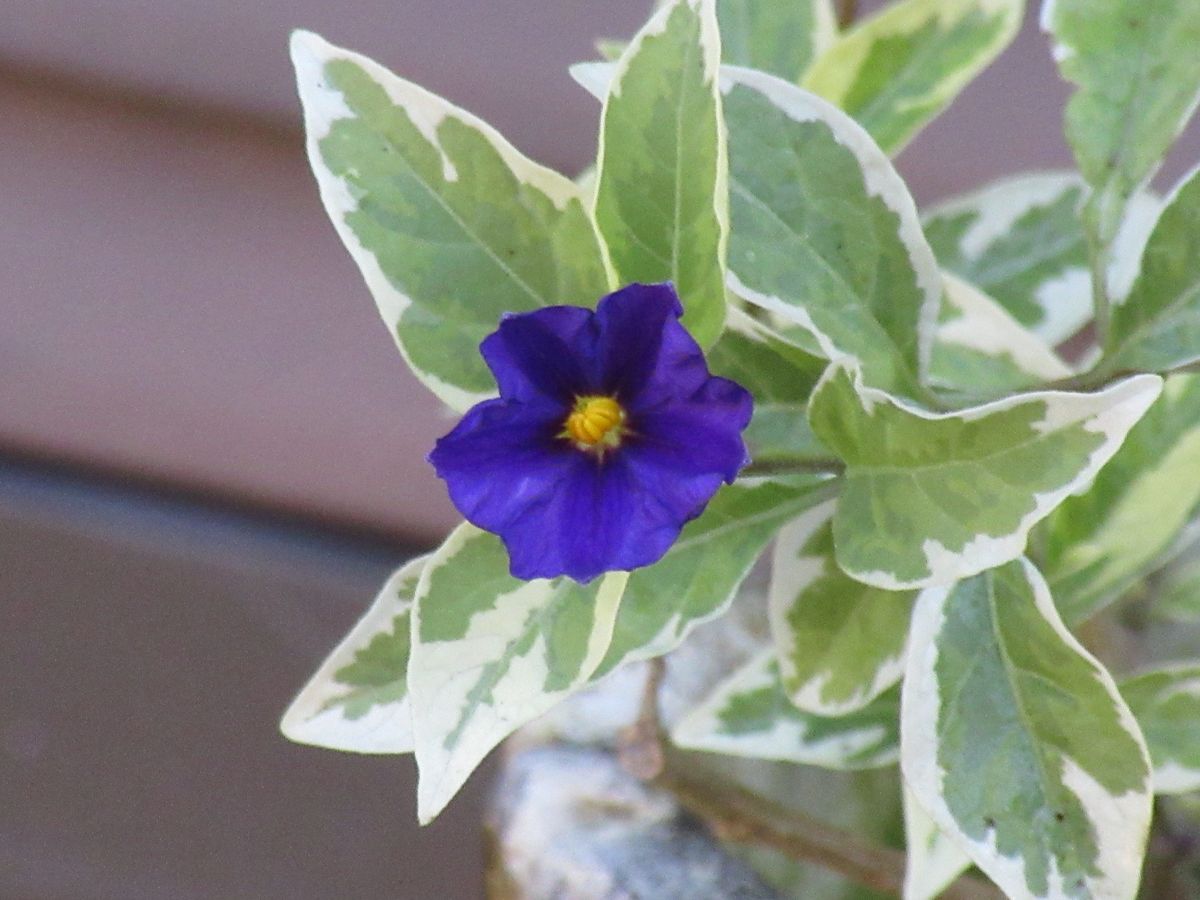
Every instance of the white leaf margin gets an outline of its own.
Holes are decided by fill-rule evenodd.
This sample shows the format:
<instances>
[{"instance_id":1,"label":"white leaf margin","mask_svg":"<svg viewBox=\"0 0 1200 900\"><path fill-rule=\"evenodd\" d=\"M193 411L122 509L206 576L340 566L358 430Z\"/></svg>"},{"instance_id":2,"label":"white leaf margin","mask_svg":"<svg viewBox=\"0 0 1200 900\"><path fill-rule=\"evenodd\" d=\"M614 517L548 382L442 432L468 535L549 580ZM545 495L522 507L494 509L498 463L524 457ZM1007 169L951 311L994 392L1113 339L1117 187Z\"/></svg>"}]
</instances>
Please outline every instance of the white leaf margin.
<instances>
[{"instance_id":1,"label":"white leaf margin","mask_svg":"<svg viewBox=\"0 0 1200 900\"><path fill-rule=\"evenodd\" d=\"M794 640L788 614L805 590L824 573L826 557L800 556L800 552L816 531L832 520L837 504L835 499L813 508L783 527L776 538L772 554L772 574L768 590L767 616L784 686L797 675L793 660ZM794 705L804 712L827 717L843 716L861 709L898 681L905 668L905 652L903 648L899 653L883 660L864 689L843 702L832 702L822 696L830 675L829 670L808 680L795 690L785 689Z\"/></svg>"},{"instance_id":2,"label":"white leaf margin","mask_svg":"<svg viewBox=\"0 0 1200 900\"><path fill-rule=\"evenodd\" d=\"M903 807L906 853L906 864L902 896L903 900L934 900L961 874L972 865L970 857L952 839L939 829L918 801L911 788L903 784Z\"/></svg>"},{"instance_id":3,"label":"white leaf margin","mask_svg":"<svg viewBox=\"0 0 1200 900\"><path fill-rule=\"evenodd\" d=\"M673 0L662 5L639 31L615 63L595 64L612 67L595 84L604 88L598 96L602 103L599 133L601 137L595 169L597 173L596 185L589 199L589 218L594 224L598 221L596 205L599 201L606 151L605 133L611 98L620 97L623 80L646 39L665 33L670 19L678 7L686 6L696 14L700 25L702 64L704 72L704 84L713 86L713 96L717 111L716 176L712 200L712 210L719 227L717 254L724 271L729 234L727 142L720 93L716 88L721 56L721 42L715 0ZM722 306L721 328L728 312L728 303ZM614 269L606 250L606 263L611 273Z\"/></svg>"},{"instance_id":4,"label":"white leaf margin","mask_svg":"<svg viewBox=\"0 0 1200 900\"><path fill-rule=\"evenodd\" d=\"M742 67L723 65L720 70L721 91L726 95L738 84L758 92L792 120L798 122L818 121L827 125L836 140L855 157L862 172L868 195L880 199L898 218L900 225L898 235L909 256L923 300L919 314L918 377L923 380L927 375L942 295L942 274L924 234L914 200L889 159L865 130L839 109L816 95L775 76ZM802 309L779 298L752 291L731 270L727 275L727 287L737 296L773 313L813 334L826 358L835 359L850 355L828 341ZM588 62L570 66L570 74L579 85L602 101L614 74L614 63Z\"/></svg>"},{"instance_id":5,"label":"white leaf margin","mask_svg":"<svg viewBox=\"0 0 1200 900\"><path fill-rule=\"evenodd\" d=\"M378 634L391 631L396 619L410 615L413 602L411 592L401 592L402 587L417 581L430 557L426 555L409 561L389 577L366 612L326 659L285 712L279 727L286 737L295 742L337 750L373 754L399 754L412 752L414 748L411 704L407 695L396 703L373 705L365 716L357 719L347 718L336 701L353 692L355 688L337 681L335 673L353 662L357 652L367 646Z\"/></svg>"},{"instance_id":6,"label":"white leaf margin","mask_svg":"<svg viewBox=\"0 0 1200 900\"><path fill-rule=\"evenodd\" d=\"M475 674L501 651L519 638L526 614L554 600L557 581L542 579L525 582L518 589L496 597L491 610L473 615L463 638L444 642L420 641L420 611L434 573L449 564L468 542L485 533L466 523L458 527L432 556L421 575L414 600L409 685L414 711L414 740L418 771L418 820L426 825L441 812L488 753L517 728L535 718L587 684L608 650L619 605L630 573L614 571L602 577L593 608L593 627L587 643L586 653L571 684L564 690L549 692L543 689L548 671L543 661L544 642L539 638L524 656L513 658L502 680L492 690L496 705L477 705L466 720L458 740L448 747L445 740L459 727L464 707L468 704Z\"/></svg>"},{"instance_id":7,"label":"white leaf margin","mask_svg":"<svg viewBox=\"0 0 1200 900\"><path fill-rule=\"evenodd\" d=\"M1022 859L998 854L993 835L985 842L975 841L962 831L943 797L944 772L938 764L938 721L940 694L936 671L938 653L936 641L945 621L945 604L955 585L945 585L922 590L915 605L910 634L910 650L901 696L901 769L905 784L934 823L963 849L974 863L1010 897L1032 897L1026 884ZM1141 849L1150 826L1150 808L1143 793L1133 791L1118 797L1107 792L1083 769L1064 756L1062 784L1077 797L1090 818L1097 847L1096 859L1122 865L1123 880L1089 883L1090 895L1100 900L1132 900L1137 889L1142 863ZM1035 599L1036 608L1064 644L1089 663L1117 709L1123 729L1137 742L1150 772L1149 754L1139 727L1109 671L1076 639L1060 618L1044 578L1028 560L1022 557L1020 562ZM1049 892L1038 900L1074 900L1052 877ZM1142 839L1130 842L1130 822Z\"/></svg>"},{"instance_id":8,"label":"white leaf margin","mask_svg":"<svg viewBox=\"0 0 1200 900\"><path fill-rule=\"evenodd\" d=\"M808 737L806 718L810 715L794 708L792 717L776 719L771 730L739 735L726 734L721 729L720 711L737 695L769 688L783 690L771 668L776 658L774 648L765 647L716 687L707 699L680 719L671 732L671 742L682 748L742 757L812 765L830 769L859 769L892 765L898 757L898 749L880 751L849 766L846 760L876 745L885 732L879 726L846 731L837 736L814 741Z\"/></svg>"},{"instance_id":9,"label":"white leaf margin","mask_svg":"<svg viewBox=\"0 0 1200 900\"><path fill-rule=\"evenodd\" d=\"M1164 665L1142 671L1123 679L1119 685L1122 689L1142 679L1159 678L1177 678L1172 684L1164 684L1157 696L1164 699L1181 694L1194 698L1196 706L1200 707L1200 663L1189 663L1179 662ZM1154 762L1152 775L1154 793L1161 795L1176 795L1200 790L1200 767L1189 766L1172 757L1162 762Z\"/></svg>"},{"instance_id":10,"label":"white leaf margin","mask_svg":"<svg viewBox=\"0 0 1200 900\"><path fill-rule=\"evenodd\" d=\"M767 73L735 66L723 66L721 70L721 90L727 94L736 86L747 87L759 93L791 120L799 123L820 122L826 125L837 142L854 156L862 173L867 195L878 199L899 219L898 237L905 248L923 299L918 314L918 378L923 384L927 378L935 331L942 298L942 274L923 231L915 202L889 158L860 125L834 105L812 93ZM817 329L804 311L780 298L759 293L748 288L731 270L728 276L729 288L737 295L802 327L814 334L827 357L835 359L851 355L834 345Z\"/></svg>"},{"instance_id":11,"label":"white leaf margin","mask_svg":"<svg viewBox=\"0 0 1200 900\"><path fill-rule=\"evenodd\" d=\"M943 317L937 329L936 343L965 348L987 357L998 358L1008 357L1021 372L1045 381L1053 381L1071 377L1072 370L1036 333L1025 328L993 299L964 279L947 271L943 273L946 303L956 312L952 318Z\"/></svg>"},{"instance_id":12,"label":"white leaf margin","mask_svg":"<svg viewBox=\"0 0 1200 900\"><path fill-rule=\"evenodd\" d=\"M838 104L853 86L873 45L885 39L913 34L932 21L946 31L974 12L1005 17L1004 26L993 41L971 59L968 66L942 73L942 78L920 100L947 104L1009 45L1019 30L1024 10L1023 0L899 0L862 19L841 35L810 68L801 82L802 86ZM894 151L899 152L908 141Z\"/></svg>"},{"instance_id":13,"label":"white leaf margin","mask_svg":"<svg viewBox=\"0 0 1200 900\"><path fill-rule=\"evenodd\" d=\"M903 399L866 385L860 370L849 358L832 362L813 391L810 407L826 386L844 371L848 372L865 413L870 416L877 405L891 405L909 415L927 421L950 420L973 421L1029 403L1043 402L1047 405L1044 419L1033 427L1044 433L1085 422L1085 430L1102 434L1105 440L1094 450L1076 476L1055 490L1033 494L1034 506L1007 535L977 535L960 550L953 551L934 539L925 540L922 548L929 574L919 579L902 580L886 570L857 570L838 559L846 573L867 584L892 591L919 589L949 584L1018 558L1025 550L1029 532L1068 496L1085 490L1101 467L1117 452L1129 431L1156 400L1162 390L1163 380L1159 375L1138 374L1115 383L1100 391L1088 394L1059 391L1041 391L1014 395L964 410L949 412L931 412Z\"/></svg>"},{"instance_id":14,"label":"white leaf margin","mask_svg":"<svg viewBox=\"0 0 1200 900\"><path fill-rule=\"evenodd\" d=\"M510 168L515 178L543 193L560 211L576 200L588 210L582 190L569 179L526 158L489 124L418 85L404 80L370 58L332 44L313 32L298 30L291 34L290 51L304 114L307 157L317 181L322 204L337 233L359 269L400 352L418 379L453 410L460 413L495 394L468 392L414 366L399 336L398 322L413 301L388 279L375 254L364 246L347 223L346 216L357 209L357 201L346 183L329 169L321 155L320 144L337 121L355 118L340 93L326 85L323 71L330 62L341 60L353 63L384 89L395 104L405 109L413 123L434 148L440 148L436 130L444 119L453 118L481 134ZM451 162L443 153L444 175L449 182L458 177ZM607 268L611 269L602 240L596 237Z\"/></svg>"}]
</instances>

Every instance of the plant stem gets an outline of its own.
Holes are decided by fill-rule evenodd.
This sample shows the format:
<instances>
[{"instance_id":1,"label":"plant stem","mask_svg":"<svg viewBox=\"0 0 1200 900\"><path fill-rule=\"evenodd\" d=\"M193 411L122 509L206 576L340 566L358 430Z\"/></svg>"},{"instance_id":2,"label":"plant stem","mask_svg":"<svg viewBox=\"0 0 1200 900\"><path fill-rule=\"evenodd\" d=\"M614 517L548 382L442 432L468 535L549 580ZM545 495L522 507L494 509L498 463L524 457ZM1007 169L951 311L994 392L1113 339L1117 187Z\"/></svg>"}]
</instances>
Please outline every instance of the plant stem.
<instances>
[{"instance_id":1,"label":"plant stem","mask_svg":"<svg viewBox=\"0 0 1200 900\"><path fill-rule=\"evenodd\" d=\"M845 470L845 464L837 458L815 459L773 460L761 462L752 462L741 471L740 475L745 477L750 476L804 474L840 474Z\"/></svg>"},{"instance_id":2,"label":"plant stem","mask_svg":"<svg viewBox=\"0 0 1200 900\"><path fill-rule=\"evenodd\" d=\"M855 835L795 811L784 809L742 788L707 778L694 778L667 748L659 713L658 695L666 668L662 657L650 661L638 718L621 736L618 755L623 766L637 777L672 793L683 808L704 822L718 840L767 846L794 860L822 866L862 886L900 896L903 888L906 859L903 852L865 842ZM1002 900L1003 895L995 887L964 875L951 884L940 896L946 900Z\"/></svg>"},{"instance_id":3,"label":"plant stem","mask_svg":"<svg viewBox=\"0 0 1200 900\"><path fill-rule=\"evenodd\" d=\"M857 0L840 0L838 7L838 25L839 29L844 30L853 24L857 16L858 6Z\"/></svg>"}]
</instances>

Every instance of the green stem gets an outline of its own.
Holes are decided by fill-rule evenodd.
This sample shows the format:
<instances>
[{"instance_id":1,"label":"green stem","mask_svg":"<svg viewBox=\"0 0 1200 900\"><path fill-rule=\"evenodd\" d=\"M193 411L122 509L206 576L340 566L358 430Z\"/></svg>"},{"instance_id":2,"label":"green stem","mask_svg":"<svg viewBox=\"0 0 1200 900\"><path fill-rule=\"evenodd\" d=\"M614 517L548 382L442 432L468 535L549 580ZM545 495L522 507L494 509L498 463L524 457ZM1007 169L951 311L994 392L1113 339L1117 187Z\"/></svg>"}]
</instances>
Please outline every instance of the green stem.
<instances>
[{"instance_id":1,"label":"green stem","mask_svg":"<svg viewBox=\"0 0 1200 900\"><path fill-rule=\"evenodd\" d=\"M769 460L758 462L752 462L741 471L740 477L804 474L824 474L837 475L845 471L845 465L840 459L831 458L808 458Z\"/></svg>"},{"instance_id":2,"label":"green stem","mask_svg":"<svg viewBox=\"0 0 1200 900\"><path fill-rule=\"evenodd\" d=\"M838 26L840 30L845 30L851 26L857 17L858 7L857 0L840 0L838 8Z\"/></svg>"}]
</instances>

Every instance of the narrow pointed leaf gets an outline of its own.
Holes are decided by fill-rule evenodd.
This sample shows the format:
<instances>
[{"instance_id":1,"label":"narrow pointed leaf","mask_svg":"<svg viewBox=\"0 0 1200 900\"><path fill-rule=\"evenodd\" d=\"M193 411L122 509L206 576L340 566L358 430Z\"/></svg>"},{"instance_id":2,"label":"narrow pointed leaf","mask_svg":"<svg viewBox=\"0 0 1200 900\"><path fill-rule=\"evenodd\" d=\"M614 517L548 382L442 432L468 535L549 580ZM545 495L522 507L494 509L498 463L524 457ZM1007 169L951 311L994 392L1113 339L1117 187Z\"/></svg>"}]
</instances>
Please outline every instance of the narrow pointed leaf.
<instances>
[{"instance_id":1,"label":"narrow pointed leaf","mask_svg":"<svg viewBox=\"0 0 1200 900\"><path fill-rule=\"evenodd\" d=\"M1072 371L1043 340L1017 323L1004 309L972 285L953 275L945 275L946 290L932 356L930 384L946 389L980 396L987 395L997 396L1034 387L1043 383L1068 377Z\"/></svg>"},{"instance_id":2,"label":"narrow pointed leaf","mask_svg":"<svg viewBox=\"0 0 1200 900\"><path fill-rule=\"evenodd\" d=\"M607 655L595 673L597 678L626 662L648 659L674 650L694 628L725 613L746 576L773 536L785 523L833 495L837 483L821 476L795 476L784 479L745 479L721 489L698 519L685 526L680 538L661 562L630 574Z\"/></svg>"},{"instance_id":3,"label":"narrow pointed leaf","mask_svg":"<svg viewBox=\"0 0 1200 900\"><path fill-rule=\"evenodd\" d=\"M1146 245L1140 272L1127 297L1113 307L1111 327L1103 365L1109 371L1143 370L1165 371L1200 361L1200 168L1188 176L1168 200Z\"/></svg>"},{"instance_id":4,"label":"narrow pointed leaf","mask_svg":"<svg viewBox=\"0 0 1200 900\"><path fill-rule=\"evenodd\" d=\"M821 716L842 716L863 708L899 680L903 670L909 620L914 599L913 592L892 592L870 587L845 576L835 561L831 521L835 505L831 501L804 514L783 529L775 543L768 606L770 624L784 689L798 709Z\"/></svg>"},{"instance_id":5,"label":"narrow pointed leaf","mask_svg":"<svg viewBox=\"0 0 1200 900\"><path fill-rule=\"evenodd\" d=\"M408 562L389 578L366 613L322 665L286 711L280 728L290 740L339 750L369 753L405 753L413 751L412 715L407 680L410 644L410 613L418 579L429 557L425 556Z\"/></svg>"},{"instance_id":6,"label":"narrow pointed leaf","mask_svg":"<svg viewBox=\"0 0 1200 900\"><path fill-rule=\"evenodd\" d=\"M607 650L626 575L614 572L584 587L568 579L521 581L508 575L508 557L498 537L465 524L457 528L429 560L419 582L415 602L409 684L412 699L416 757L419 769L418 816L424 824L436 816L493 747L523 724L542 714L588 681Z\"/></svg>"},{"instance_id":7,"label":"narrow pointed leaf","mask_svg":"<svg viewBox=\"0 0 1200 900\"><path fill-rule=\"evenodd\" d=\"M1153 174L1194 109L1200 94L1200 55L1194 51L1200 43L1200 5L1191 0L1043 0L1041 23L1055 41L1054 54L1063 77L1078 87L1065 109L1065 132L1085 179L1095 190L1085 212L1099 241L1107 243L1118 232L1127 201Z\"/></svg>"},{"instance_id":8,"label":"narrow pointed leaf","mask_svg":"<svg viewBox=\"0 0 1200 900\"><path fill-rule=\"evenodd\" d=\"M1134 900L1151 814L1150 770L1145 744L1132 715L1105 669L1076 641L1059 618L1043 578L1027 561L1020 560L948 587L923 591L914 612L912 641L902 700L902 768L908 785L939 828L957 837L974 861L1009 897Z\"/></svg>"},{"instance_id":9,"label":"narrow pointed leaf","mask_svg":"<svg viewBox=\"0 0 1200 900\"><path fill-rule=\"evenodd\" d=\"M717 78L720 61L720 39L712 0L678 0L658 11L637 35L616 66L602 112L595 217L621 283L672 281L685 306L683 322L702 345L709 346L721 332L725 314L724 263L728 227L727 162Z\"/></svg>"},{"instance_id":10,"label":"narrow pointed leaf","mask_svg":"<svg viewBox=\"0 0 1200 900\"><path fill-rule=\"evenodd\" d=\"M919 394L918 383L926 369L941 292L941 274L921 230L912 198L884 154L858 125L830 104L790 84L761 73L728 67L723 70L724 107L730 142L730 287L736 294L812 334L827 357L851 356L859 361L869 384L911 395Z\"/></svg>"},{"instance_id":11,"label":"narrow pointed leaf","mask_svg":"<svg viewBox=\"0 0 1200 900\"><path fill-rule=\"evenodd\" d=\"M906 865L902 900L935 900L949 884L971 865L970 857L944 832L940 830L915 798L911 789L905 785L903 789L903 804L905 829Z\"/></svg>"},{"instance_id":12,"label":"narrow pointed leaf","mask_svg":"<svg viewBox=\"0 0 1200 900\"><path fill-rule=\"evenodd\" d=\"M487 124L364 57L336 47L310 32L294 33L291 52L305 113L308 153L325 209L371 290L382 317L415 374L446 403L460 412L494 392L494 383L476 348L503 313L529 310L552 304L593 304L609 287L601 247L574 183L524 157Z\"/></svg>"},{"instance_id":13,"label":"narrow pointed leaf","mask_svg":"<svg viewBox=\"0 0 1200 900\"><path fill-rule=\"evenodd\" d=\"M672 741L681 747L753 758L777 760L838 769L874 768L895 763L898 752L899 689L893 689L865 708L848 715L829 719L799 711L790 703L780 683L773 651L767 648L718 686L710 697L678 723L672 733Z\"/></svg>"},{"instance_id":14,"label":"narrow pointed leaf","mask_svg":"<svg viewBox=\"0 0 1200 900\"><path fill-rule=\"evenodd\" d=\"M1121 694L1127 702L1144 734L1153 766L1154 793L1159 794L1177 794L1200 790L1200 664L1190 663L1167 666L1142 673L1120 682Z\"/></svg>"},{"instance_id":15,"label":"narrow pointed leaf","mask_svg":"<svg viewBox=\"0 0 1200 900\"><path fill-rule=\"evenodd\" d=\"M836 15L831 0L716 0L725 63L761 70L794 82L800 79L815 59L825 52L836 36Z\"/></svg>"},{"instance_id":16,"label":"narrow pointed leaf","mask_svg":"<svg viewBox=\"0 0 1200 900\"><path fill-rule=\"evenodd\" d=\"M818 438L846 462L844 485L833 525L838 564L854 578L874 586L894 590L943 584L1012 560L1023 553L1029 531L1069 495L1088 483L1119 447L1128 432L1159 394L1162 379L1151 375L1135 376L1094 394L1047 392L1020 395L952 413L930 413L864 385L860 374L845 362L832 364L810 400L809 419Z\"/></svg>"},{"instance_id":17,"label":"narrow pointed leaf","mask_svg":"<svg viewBox=\"0 0 1200 900\"><path fill-rule=\"evenodd\" d=\"M1067 499L1045 523L1044 571L1063 617L1070 623L1080 622L1122 595L1158 565L1200 506L1200 376L1180 375L1167 378L1162 395L1132 430L1122 446L1084 494Z\"/></svg>"},{"instance_id":18,"label":"narrow pointed leaf","mask_svg":"<svg viewBox=\"0 0 1200 900\"><path fill-rule=\"evenodd\" d=\"M950 104L960 91L1005 49L1018 32L1023 10L1023 0L898 0L855 25L822 54L804 79L803 86L838 105L863 125L881 147L890 154L898 153L916 133Z\"/></svg>"},{"instance_id":19,"label":"narrow pointed leaf","mask_svg":"<svg viewBox=\"0 0 1200 900\"><path fill-rule=\"evenodd\" d=\"M754 415L743 436L753 462L759 464L780 461L794 462L831 457L813 435L806 416L807 400L828 362L813 356L767 326L735 308L730 308L726 329L707 355L712 373L732 379L751 391L754 397Z\"/></svg>"}]
</instances>

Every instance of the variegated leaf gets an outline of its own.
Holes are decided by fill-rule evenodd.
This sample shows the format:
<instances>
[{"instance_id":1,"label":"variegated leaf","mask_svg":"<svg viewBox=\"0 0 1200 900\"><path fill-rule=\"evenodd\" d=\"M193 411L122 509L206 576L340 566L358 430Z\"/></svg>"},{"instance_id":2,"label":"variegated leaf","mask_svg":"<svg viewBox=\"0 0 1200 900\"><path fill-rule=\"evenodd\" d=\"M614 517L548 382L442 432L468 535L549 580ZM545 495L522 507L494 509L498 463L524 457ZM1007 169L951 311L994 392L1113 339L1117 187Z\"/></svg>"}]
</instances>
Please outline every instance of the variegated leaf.
<instances>
[{"instance_id":1,"label":"variegated leaf","mask_svg":"<svg viewBox=\"0 0 1200 900\"><path fill-rule=\"evenodd\" d=\"M1075 172L1034 172L1004 178L973 193L944 202L924 215L925 231L941 265L970 282L1006 309L1017 321L1053 347L1079 332L1091 319L1093 302L1087 243L1079 213L1088 191L1081 177ZM1114 246L1107 278L1110 297L1126 296L1138 269L1143 247L1161 208L1158 198L1145 190L1132 196L1125 221Z\"/></svg>"},{"instance_id":2,"label":"variegated leaf","mask_svg":"<svg viewBox=\"0 0 1200 900\"><path fill-rule=\"evenodd\" d=\"M1047 172L1016 175L991 184L976 192L947 201L924 214L925 231L941 265L970 282L1004 307L1017 321L1054 346L1079 331L1091 318L1092 298L1086 238L1078 215L1087 190L1081 178L1073 172Z\"/></svg>"},{"instance_id":3,"label":"variegated leaf","mask_svg":"<svg viewBox=\"0 0 1200 900\"><path fill-rule=\"evenodd\" d=\"M1200 790L1200 663L1179 663L1144 672L1120 682L1120 689L1143 732L1153 765L1154 793L1159 794L1177 794Z\"/></svg>"},{"instance_id":4,"label":"variegated leaf","mask_svg":"<svg viewBox=\"0 0 1200 900\"><path fill-rule=\"evenodd\" d=\"M491 749L513 731L544 712L589 681L608 649L627 573L611 573L585 587L567 579L520 581L508 573L508 557L498 537L463 523L431 557L420 577L415 600L409 686L412 699L416 757L419 770L418 817L425 824L437 815Z\"/></svg>"},{"instance_id":5,"label":"variegated leaf","mask_svg":"<svg viewBox=\"0 0 1200 900\"><path fill-rule=\"evenodd\" d=\"M930 382L938 387L976 397L987 395L996 396L1031 388L1043 383L1068 377L1072 371L1043 340L1017 323L1004 309L972 285L954 275L945 274L945 295L932 355Z\"/></svg>"},{"instance_id":6,"label":"variegated leaf","mask_svg":"<svg viewBox=\"0 0 1200 900\"><path fill-rule=\"evenodd\" d=\"M1119 231L1127 201L1153 174L1200 99L1200 55L1194 51L1200 43L1200 5L1190 0L1043 0L1041 25L1055 40L1054 54L1063 77L1078 87L1065 109L1065 132L1083 175L1094 191L1085 210L1085 219L1101 244L1107 244Z\"/></svg>"},{"instance_id":7,"label":"variegated leaf","mask_svg":"<svg viewBox=\"0 0 1200 900\"><path fill-rule=\"evenodd\" d=\"M366 613L320 667L285 713L280 728L293 741L340 750L368 753L405 753L413 751L412 715L407 679L410 645L410 613L418 579L429 557L424 555L405 564L389 578Z\"/></svg>"},{"instance_id":8,"label":"variegated leaf","mask_svg":"<svg viewBox=\"0 0 1200 900\"><path fill-rule=\"evenodd\" d=\"M794 82L802 77L809 67L834 41L837 29L832 0L717 0L717 13L720 26L723 50L722 58L725 63L761 70Z\"/></svg>"},{"instance_id":9,"label":"variegated leaf","mask_svg":"<svg viewBox=\"0 0 1200 900\"><path fill-rule=\"evenodd\" d=\"M569 179L527 160L487 124L364 57L336 47L308 32L293 34L292 55L304 108L309 157L327 214L359 268L392 335L415 374L448 405L461 412L494 392L494 382L476 348L504 313L530 310L551 304L592 304L610 288L601 246L576 187Z\"/></svg>"},{"instance_id":10,"label":"variegated leaf","mask_svg":"<svg viewBox=\"0 0 1200 900\"><path fill-rule=\"evenodd\" d=\"M672 733L672 741L681 747L747 757L792 762L838 769L874 768L895 763L898 751L898 690L894 689L859 711L832 719L801 712L790 703L780 683L773 651L768 647L718 686L710 697L677 724Z\"/></svg>"},{"instance_id":11,"label":"variegated leaf","mask_svg":"<svg viewBox=\"0 0 1200 900\"><path fill-rule=\"evenodd\" d=\"M973 861L1011 897L1134 900L1151 814L1150 768L1143 737L1109 674L1075 639L1060 620L1044 580L1030 563L1020 560L948 587L930 588L918 598L902 699L902 766L907 783L939 829L956 836Z\"/></svg>"},{"instance_id":12,"label":"variegated leaf","mask_svg":"<svg viewBox=\"0 0 1200 900\"><path fill-rule=\"evenodd\" d=\"M1185 178L1167 201L1145 248L1140 271L1128 295L1112 307L1112 319L1101 369L1113 372L1132 370L1166 371L1200 361L1200 169L1196 169Z\"/></svg>"},{"instance_id":13,"label":"variegated leaf","mask_svg":"<svg viewBox=\"0 0 1200 900\"><path fill-rule=\"evenodd\" d=\"M942 291L941 274L923 234L911 196L884 154L853 120L823 100L779 79L755 71L724 67L721 77L730 144L730 211L729 280L733 292L811 333L829 359L850 355L859 361L869 384L917 397L927 364Z\"/></svg>"},{"instance_id":14,"label":"variegated leaf","mask_svg":"<svg viewBox=\"0 0 1200 900\"><path fill-rule=\"evenodd\" d=\"M603 106L595 210L595 218L621 283L672 281L685 307L683 322L702 346L708 346L720 335L725 317L724 263L728 226L728 169L717 78L721 51L714 0L676 0L655 13L618 61Z\"/></svg>"},{"instance_id":15,"label":"variegated leaf","mask_svg":"<svg viewBox=\"0 0 1200 900\"><path fill-rule=\"evenodd\" d=\"M831 521L836 503L829 502L807 512L781 530L773 551L773 566L768 598L769 619L784 689L798 709L820 716L844 716L864 707L899 680L903 670L909 619L914 599L913 592L893 592L870 587L847 577L835 562Z\"/></svg>"},{"instance_id":16,"label":"variegated leaf","mask_svg":"<svg viewBox=\"0 0 1200 900\"><path fill-rule=\"evenodd\" d=\"M830 497L837 489L837 482L822 476L794 476L776 479L743 479L720 490L699 518L686 525L680 537L666 557L652 567L631 573L607 655L596 671L596 679L626 662L648 659L674 650L694 628L726 612L737 590L775 533L787 522Z\"/></svg>"},{"instance_id":17,"label":"variegated leaf","mask_svg":"<svg viewBox=\"0 0 1200 900\"><path fill-rule=\"evenodd\" d=\"M1135 376L1093 394L1045 392L1020 395L952 413L931 413L865 385L861 374L845 361L832 365L812 395L809 418L817 437L846 462L844 486L832 528L838 563L853 578L891 591L945 583L1012 560L1023 553L1029 531L1069 495L1083 488L1118 449L1125 436L1159 394L1162 380L1154 375Z\"/></svg>"},{"instance_id":18,"label":"variegated leaf","mask_svg":"<svg viewBox=\"0 0 1200 900\"><path fill-rule=\"evenodd\" d=\"M953 839L939 829L914 796L912 790L905 785L903 789L903 804L905 831L906 863L902 900L935 900L949 884L971 865L970 858Z\"/></svg>"},{"instance_id":19,"label":"variegated leaf","mask_svg":"<svg viewBox=\"0 0 1200 900\"><path fill-rule=\"evenodd\" d=\"M1200 505L1200 376L1180 375L1167 378L1162 395L1131 431L1119 451L1100 472L1091 486L1083 495L1068 498L1045 523L1041 545L1044 571L1063 617L1071 624L1080 622L1118 598L1159 565Z\"/></svg>"},{"instance_id":20,"label":"variegated leaf","mask_svg":"<svg viewBox=\"0 0 1200 900\"><path fill-rule=\"evenodd\" d=\"M1023 12L1023 0L899 0L857 23L819 57L804 79L804 87L832 101L856 119L888 154L896 154L925 125L943 111L966 85L984 69L1015 38Z\"/></svg>"}]
</instances>

